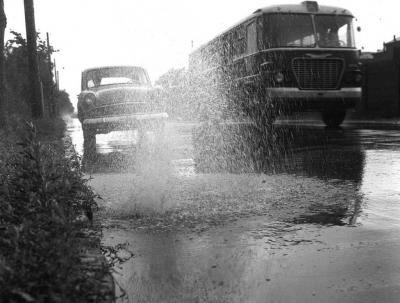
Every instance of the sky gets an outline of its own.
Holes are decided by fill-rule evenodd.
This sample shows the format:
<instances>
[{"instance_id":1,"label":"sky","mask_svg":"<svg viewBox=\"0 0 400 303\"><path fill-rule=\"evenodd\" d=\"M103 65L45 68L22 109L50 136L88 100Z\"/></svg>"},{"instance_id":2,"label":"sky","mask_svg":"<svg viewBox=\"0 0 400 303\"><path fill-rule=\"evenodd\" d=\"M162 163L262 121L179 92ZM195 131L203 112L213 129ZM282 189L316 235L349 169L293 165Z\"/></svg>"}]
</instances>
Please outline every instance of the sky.
<instances>
[{"instance_id":1,"label":"sky","mask_svg":"<svg viewBox=\"0 0 400 303\"><path fill-rule=\"evenodd\" d=\"M160 76L171 68L187 67L188 55L193 49L207 41L259 8L275 4L300 3L302 0L249 0L243 1L221 0L85 0L34 0L36 21L36 28L44 37L47 31L50 35L50 42L59 51L55 56L60 74L60 88L66 90L70 95L72 103L76 104L80 88L80 72L89 67L108 65L138 65L146 68L153 82ZM348 9L356 16L355 27L361 26L362 32L356 32L357 47L369 51L375 51L382 48L383 43L392 40L394 35L400 38L400 5L398 0L325 0L317 2L321 5L333 5ZM23 0L5 0L5 9L8 19L8 25L6 32L13 30L20 32L25 36L25 29Z\"/></svg>"}]
</instances>

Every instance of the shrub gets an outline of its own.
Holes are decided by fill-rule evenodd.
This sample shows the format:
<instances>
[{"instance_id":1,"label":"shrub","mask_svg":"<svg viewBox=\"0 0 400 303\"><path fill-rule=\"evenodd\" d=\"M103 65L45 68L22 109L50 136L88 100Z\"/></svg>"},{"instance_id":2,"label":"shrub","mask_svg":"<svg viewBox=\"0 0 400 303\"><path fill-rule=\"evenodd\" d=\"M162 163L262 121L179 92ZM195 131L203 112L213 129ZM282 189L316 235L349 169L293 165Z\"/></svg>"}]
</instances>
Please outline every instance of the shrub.
<instances>
[{"instance_id":1,"label":"shrub","mask_svg":"<svg viewBox=\"0 0 400 303\"><path fill-rule=\"evenodd\" d=\"M85 285L92 283L79 268L80 261L78 240L82 223L76 218L83 213L90 215L92 211L96 206L94 194L88 185L81 170L79 157L75 154L65 156L63 147L56 144L43 144L38 141L36 132L33 126L29 124L29 131L24 140L18 147L14 146L16 153L6 156L3 153L0 170L0 302L83 302L82 297L86 295Z\"/></svg>"}]
</instances>

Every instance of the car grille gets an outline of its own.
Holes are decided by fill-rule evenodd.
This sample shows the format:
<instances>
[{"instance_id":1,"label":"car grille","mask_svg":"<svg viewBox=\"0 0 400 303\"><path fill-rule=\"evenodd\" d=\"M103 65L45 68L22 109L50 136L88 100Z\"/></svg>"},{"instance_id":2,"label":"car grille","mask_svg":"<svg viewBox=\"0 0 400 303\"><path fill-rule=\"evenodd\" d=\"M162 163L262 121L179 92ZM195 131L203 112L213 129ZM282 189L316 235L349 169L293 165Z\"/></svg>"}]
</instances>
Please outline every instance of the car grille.
<instances>
[{"instance_id":1,"label":"car grille","mask_svg":"<svg viewBox=\"0 0 400 303\"><path fill-rule=\"evenodd\" d=\"M294 58L292 64L293 70L298 83L300 89L310 90L313 89L325 90L334 89L338 88L344 65L342 59L337 59L331 58L327 59L301 58Z\"/></svg>"},{"instance_id":2,"label":"car grille","mask_svg":"<svg viewBox=\"0 0 400 303\"><path fill-rule=\"evenodd\" d=\"M131 115L129 114L142 113L148 111L148 105L145 103L134 102L136 103L127 103L113 104L105 105L98 107L92 109L92 116L95 117L116 116Z\"/></svg>"}]
</instances>

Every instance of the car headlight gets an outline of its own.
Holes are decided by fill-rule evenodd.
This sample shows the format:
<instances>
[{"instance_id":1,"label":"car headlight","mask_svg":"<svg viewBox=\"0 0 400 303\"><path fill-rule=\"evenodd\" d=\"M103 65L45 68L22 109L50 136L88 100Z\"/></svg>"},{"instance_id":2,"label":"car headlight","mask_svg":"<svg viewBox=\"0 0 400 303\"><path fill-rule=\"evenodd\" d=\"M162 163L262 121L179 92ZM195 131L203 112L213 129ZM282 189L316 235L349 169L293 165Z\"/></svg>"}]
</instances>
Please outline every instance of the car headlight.
<instances>
[{"instance_id":1,"label":"car headlight","mask_svg":"<svg viewBox=\"0 0 400 303\"><path fill-rule=\"evenodd\" d=\"M274 77L276 83L282 83L284 80L284 76L282 72L277 72Z\"/></svg>"},{"instance_id":2,"label":"car headlight","mask_svg":"<svg viewBox=\"0 0 400 303\"><path fill-rule=\"evenodd\" d=\"M90 106L94 105L96 99L95 96L91 95L89 95L84 98L86 99L84 99L86 104Z\"/></svg>"}]
</instances>

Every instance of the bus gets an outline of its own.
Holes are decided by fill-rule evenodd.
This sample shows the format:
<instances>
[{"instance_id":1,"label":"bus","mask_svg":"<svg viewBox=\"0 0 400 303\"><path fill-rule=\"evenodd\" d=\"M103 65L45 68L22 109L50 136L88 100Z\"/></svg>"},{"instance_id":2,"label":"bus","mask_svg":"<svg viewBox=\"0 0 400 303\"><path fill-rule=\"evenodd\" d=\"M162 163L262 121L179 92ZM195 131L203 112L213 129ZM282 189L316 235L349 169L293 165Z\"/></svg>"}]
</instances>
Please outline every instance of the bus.
<instances>
[{"instance_id":1,"label":"bus","mask_svg":"<svg viewBox=\"0 0 400 303\"><path fill-rule=\"evenodd\" d=\"M269 127L280 114L290 114L301 111L317 111L321 113L322 119L327 127L339 127L344 120L347 110L354 107L361 98L362 75L359 60L360 53L355 44L353 24L354 15L345 8L321 5L314 1L305 1L297 5L276 5L258 9L252 14L195 50L189 56L189 70L192 90L196 96L201 117L219 119L223 121L241 118L250 120L259 127Z\"/></svg>"}]
</instances>

